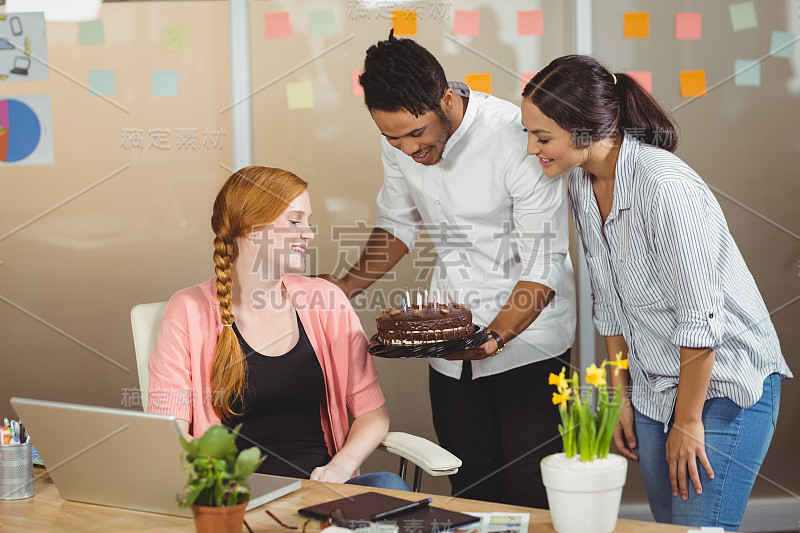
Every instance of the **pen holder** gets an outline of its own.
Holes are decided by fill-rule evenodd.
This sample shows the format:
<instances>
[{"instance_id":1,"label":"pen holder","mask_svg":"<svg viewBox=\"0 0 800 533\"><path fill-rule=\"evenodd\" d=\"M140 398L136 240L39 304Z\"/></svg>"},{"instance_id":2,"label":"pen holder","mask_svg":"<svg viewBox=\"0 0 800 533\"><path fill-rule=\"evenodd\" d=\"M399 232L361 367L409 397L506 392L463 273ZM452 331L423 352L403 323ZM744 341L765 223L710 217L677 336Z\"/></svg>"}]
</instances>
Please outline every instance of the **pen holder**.
<instances>
[{"instance_id":1,"label":"pen holder","mask_svg":"<svg viewBox=\"0 0 800 533\"><path fill-rule=\"evenodd\" d=\"M0 446L0 499L7 500L12 500L28 498L34 496L33 483L32 452L32 445L30 441L24 444L13 444Z\"/></svg>"}]
</instances>

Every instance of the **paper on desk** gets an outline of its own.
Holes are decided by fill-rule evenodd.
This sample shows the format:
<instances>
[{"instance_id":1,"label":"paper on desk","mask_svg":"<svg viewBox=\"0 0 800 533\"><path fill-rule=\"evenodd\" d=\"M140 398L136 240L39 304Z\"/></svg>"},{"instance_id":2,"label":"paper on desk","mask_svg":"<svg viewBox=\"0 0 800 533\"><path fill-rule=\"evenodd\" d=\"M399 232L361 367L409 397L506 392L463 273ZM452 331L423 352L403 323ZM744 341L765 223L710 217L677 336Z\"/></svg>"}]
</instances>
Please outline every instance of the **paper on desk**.
<instances>
[{"instance_id":1,"label":"paper on desk","mask_svg":"<svg viewBox=\"0 0 800 533\"><path fill-rule=\"evenodd\" d=\"M481 518L480 522L471 524L465 527L454 530L457 533L527 533L530 517L530 513L509 513L499 512L485 513L464 511L464 513Z\"/></svg>"},{"instance_id":2,"label":"paper on desk","mask_svg":"<svg viewBox=\"0 0 800 533\"><path fill-rule=\"evenodd\" d=\"M725 533L724 528L718 527L702 527L699 529L691 529L686 533Z\"/></svg>"}]
</instances>

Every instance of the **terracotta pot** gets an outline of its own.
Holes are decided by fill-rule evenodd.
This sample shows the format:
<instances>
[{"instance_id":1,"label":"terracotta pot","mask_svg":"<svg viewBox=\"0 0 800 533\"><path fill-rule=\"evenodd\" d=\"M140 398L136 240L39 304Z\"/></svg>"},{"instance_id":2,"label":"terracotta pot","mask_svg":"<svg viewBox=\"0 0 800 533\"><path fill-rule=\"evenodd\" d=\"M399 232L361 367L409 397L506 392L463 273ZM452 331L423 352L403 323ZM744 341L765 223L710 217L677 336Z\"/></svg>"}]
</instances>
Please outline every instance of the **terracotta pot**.
<instances>
[{"instance_id":1,"label":"terracotta pot","mask_svg":"<svg viewBox=\"0 0 800 533\"><path fill-rule=\"evenodd\" d=\"M615 529L623 486L626 480L627 460L619 455L610 454L605 458L583 463L578 456L568 459L563 452L545 457L541 462L542 479L546 489L554 530L559 533L609 533Z\"/></svg>"},{"instance_id":2,"label":"terracotta pot","mask_svg":"<svg viewBox=\"0 0 800 533\"><path fill-rule=\"evenodd\" d=\"M194 505L191 506L193 512L195 525L197 533L240 533L242 529L247 501L238 505L218 507Z\"/></svg>"}]
</instances>

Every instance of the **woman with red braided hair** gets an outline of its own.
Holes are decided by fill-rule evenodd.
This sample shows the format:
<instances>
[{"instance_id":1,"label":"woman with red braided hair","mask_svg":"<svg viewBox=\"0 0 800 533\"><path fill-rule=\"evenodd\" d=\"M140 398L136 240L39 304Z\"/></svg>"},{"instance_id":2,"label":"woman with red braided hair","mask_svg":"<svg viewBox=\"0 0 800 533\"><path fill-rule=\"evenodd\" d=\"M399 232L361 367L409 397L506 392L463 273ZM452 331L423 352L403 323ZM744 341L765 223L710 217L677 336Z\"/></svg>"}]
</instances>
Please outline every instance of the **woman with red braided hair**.
<instances>
[{"instance_id":1,"label":"woman with red braided hair","mask_svg":"<svg viewBox=\"0 0 800 533\"><path fill-rule=\"evenodd\" d=\"M237 443L240 448L258 445L268 455L258 472L279 475L409 490L399 475L383 472L352 477L367 456L373 452L386 434L390 423L376 371L366 350L367 338L347 298L333 283L303 276L307 245L314 237L310 227L311 206L306 182L287 170L254 166L243 168L228 178L214 202L213 215L215 278L176 293L169 301L155 350L150 359L149 412L174 415L187 435L198 437L211 425L221 423L231 427L243 423ZM355 419L350 427L348 412Z\"/></svg>"}]
</instances>

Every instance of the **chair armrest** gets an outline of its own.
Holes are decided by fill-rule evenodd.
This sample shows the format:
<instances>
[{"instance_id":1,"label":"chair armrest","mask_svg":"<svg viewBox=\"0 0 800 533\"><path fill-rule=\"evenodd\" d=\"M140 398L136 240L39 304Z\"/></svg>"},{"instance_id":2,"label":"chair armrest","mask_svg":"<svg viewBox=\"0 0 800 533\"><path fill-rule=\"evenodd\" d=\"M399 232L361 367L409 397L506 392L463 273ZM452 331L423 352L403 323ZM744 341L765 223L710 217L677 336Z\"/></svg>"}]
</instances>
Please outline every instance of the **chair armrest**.
<instances>
[{"instance_id":1,"label":"chair armrest","mask_svg":"<svg viewBox=\"0 0 800 533\"><path fill-rule=\"evenodd\" d=\"M438 476L451 475L457 473L462 461L450 452L428 440L411 434L400 432L389 432L383 440L379 448L404 458L417 465L431 476Z\"/></svg>"}]
</instances>

